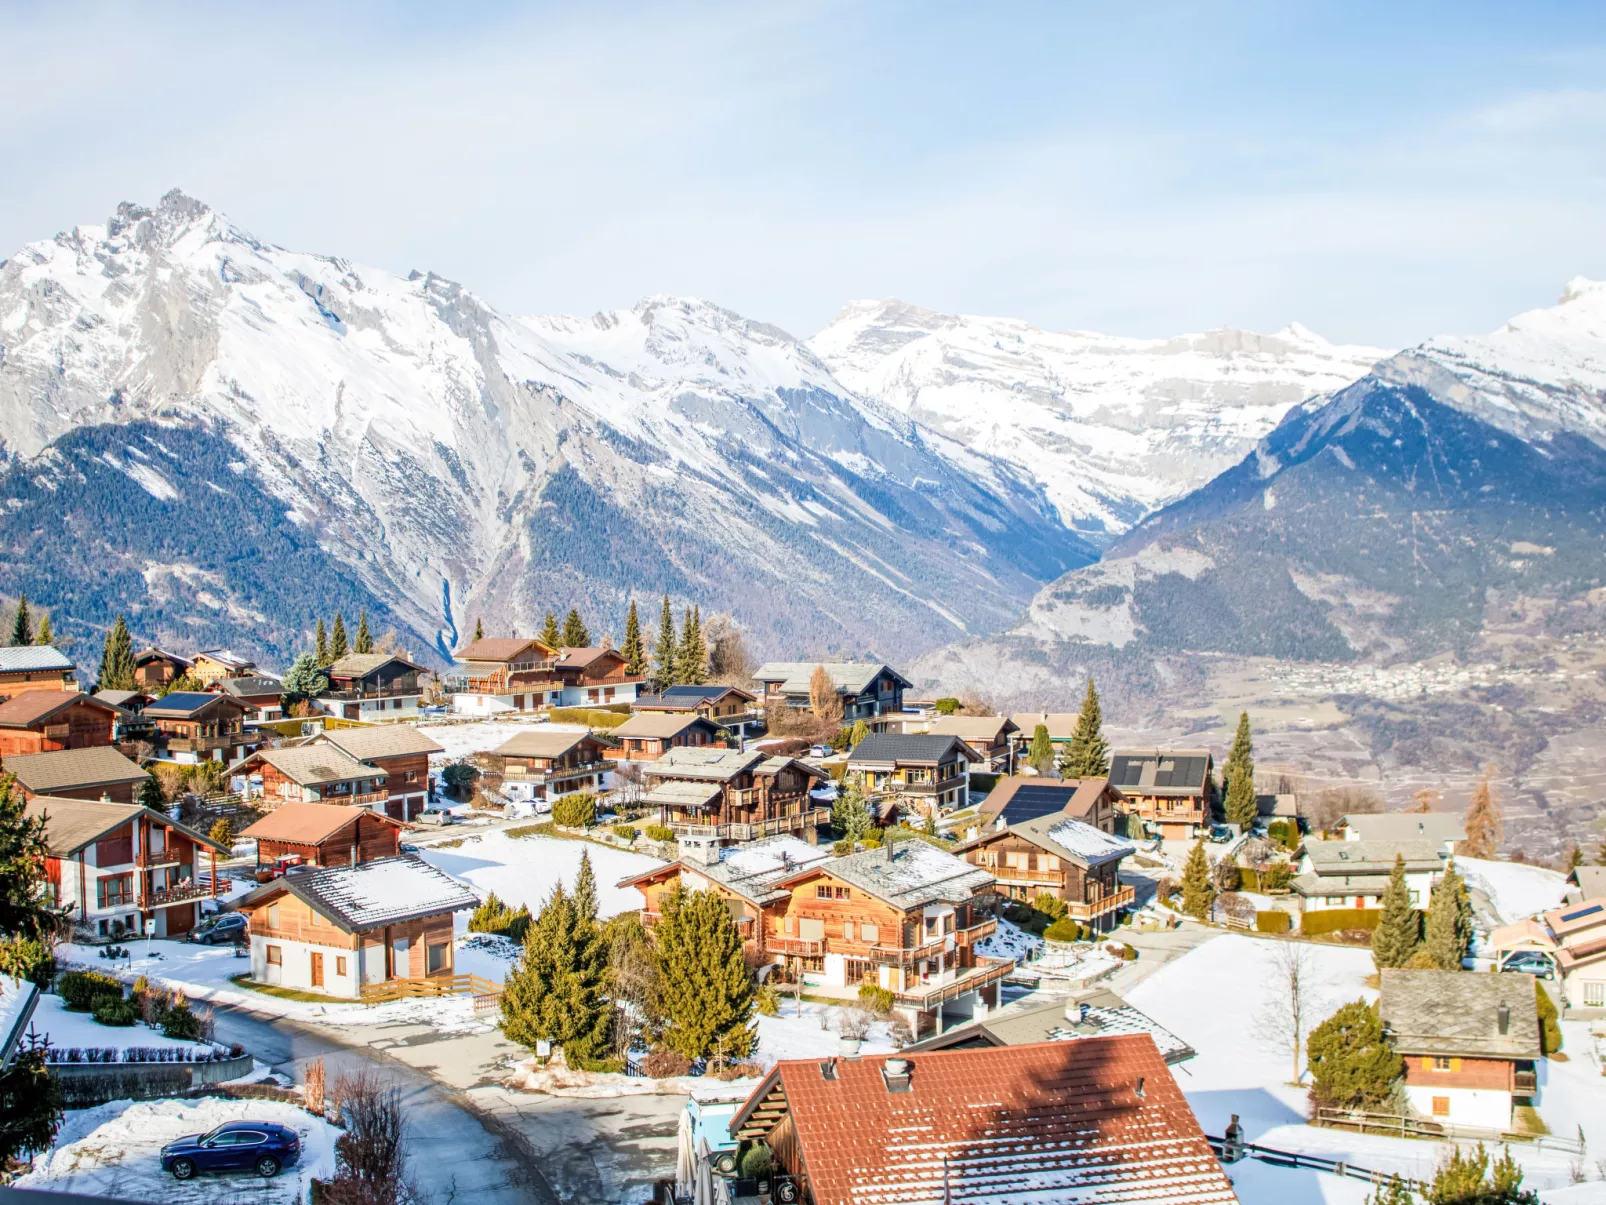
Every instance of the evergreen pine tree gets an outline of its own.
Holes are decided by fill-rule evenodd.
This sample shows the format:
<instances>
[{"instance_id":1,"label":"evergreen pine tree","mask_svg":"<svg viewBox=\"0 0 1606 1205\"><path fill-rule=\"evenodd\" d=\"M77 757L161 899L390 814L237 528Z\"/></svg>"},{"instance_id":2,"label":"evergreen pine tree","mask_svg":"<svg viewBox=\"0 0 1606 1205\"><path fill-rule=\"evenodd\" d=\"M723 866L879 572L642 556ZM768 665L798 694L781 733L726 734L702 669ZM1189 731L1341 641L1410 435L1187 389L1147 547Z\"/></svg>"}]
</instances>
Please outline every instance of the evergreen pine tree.
<instances>
[{"instance_id":1,"label":"evergreen pine tree","mask_svg":"<svg viewBox=\"0 0 1606 1205\"><path fill-rule=\"evenodd\" d=\"M754 1008L754 983L742 953L742 938L723 900L711 892L687 893L677 890L662 898L662 916L654 930L662 1009L666 1022L663 1044L688 1059L708 1058L714 1063L727 1065L751 1054L757 1039L749 1024Z\"/></svg>"},{"instance_id":2,"label":"evergreen pine tree","mask_svg":"<svg viewBox=\"0 0 1606 1205\"><path fill-rule=\"evenodd\" d=\"M594 926L598 923L598 912L599 906L596 879L588 851L583 849L572 899L574 903L577 915L583 923L588 923Z\"/></svg>"},{"instance_id":3,"label":"evergreen pine tree","mask_svg":"<svg viewBox=\"0 0 1606 1205\"><path fill-rule=\"evenodd\" d=\"M591 637L576 608L571 608L565 619L561 635L563 647L581 648L590 647Z\"/></svg>"},{"instance_id":4,"label":"evergreen pine tree","mask_svg":"<svg viewBox=\"0 0 1606 1205\"><path fill-rule=\"evenodd\" d=\"M315 643L315 655L318 666L326 667L333 663L330 656L328 638L324 622L320 617L316 624Z\"/></svg>"},{"instance_id":5,"label":"evergreen pine tree","mask_svg":"<svg viewBox=\"0 0 1606 1205\"><path fill-rule=\"evenodd\" d=\"M1109 769L1109 747L1102 735L1102 722L1100 702L1093 680L1089 677L1077 724L1059 767L1062 778L1098 778L1107 776Z\"/></svg>"},{"instance_id":6,"label":"evergreen pine tree","mask_svg":"<svg viewBox=\"0 0 1606 1205\"><path fill-rule=\"evenodd\" d=\"M1378 1105L1388 1098L1403 1070L1403 1063L1386 1038L1377 1006L1358 1000L1342 1006L1312 1030L1306 1044L1308 1064L1313 1081L1312 1096L1317 1104L1324 1107L1355 1108Z\"/></svg>"},{"instance_id":7,"label":"evergreen pine tree","mask_svg":"<svg viewBox=\"0 0 1606 1205\"><path fill-rule=\"evenodd\" d=\"M862 718L855 721L850 732L849 742L850 748L855 748L865 740L870 734L867 722Z\"/></svg>"},{"instance_id":8,"label":"evergreen pine tree","mask_svg":"<svg viewBox=\"0 0 1606 1205\"><path fill-rule=\"evenodd\" d=\"M145 807L160 811L166 807L166 801L159 781L153 776L148 776L139 786L136 798L136 802Z\"/></svg>"},{"instance_id":9,"label":"evergreen pine tree","mask_svg":"<svg viewBox=\"0 0 1606 1205\"><path fill-rule=\"evenodd\" d=\"M1468 856L1479 859L1493 859L1503 839L1503 820L1499 805L1494 796L1491 784L1492 767L1485 772L1473 794L1464 822L1465 839L1461 846Z\"/></svg>"},{"instance_id":10,"label":"evergreen pine tree","mask_svg":"<svg viewBox=\"0 0 1606 1205\"><path fill-rule=\"evenodd\" d=\"M28 816L22 791L11 774L0 775L0 934L39 938L44 931L47 914L39 889L45 878L46 864L45 818Z\"/></svg>"},{"instance_id":11,"label":"evergreen pine tree","mask_svg":"<svg viewBox=\"0 0 1606 1205\"><path fill-rule=\"evenodd\" d=\"M1566 862L1564 873L1570 874L1583 864L1583 854L1580 845L1575 841L1570 844L1568 855Z\"/></svg>"},{"instance_id":12,"label":"evergreen pine tree","mask_svg":"<svg viewBox=\"0 0 1606 1205\"><path fill-rule=\"evenodd\" d=\"M33 635L31 617L25 593L19 595L19 601L13 619L13 625L9 643L14 647L33 644Z\"/></svg>"},{"instance_id":13,"label":"evergreen pine tree","mask_svg":"<svg viewBox=\"0 0 1606 1205\"><path fill-rule=\"evenodd\" d=\"M366 610L364 608L361 612L353 650L357 654L371 654L373 650L373 642L369 626Z\"/></svg>"},{"instance_id":14,"label":"evergreen pine tree","mask_svg":"<svg viewBox=\"0 0 1606 1205\"><path fill-rule=\"evenodd\" d=\"M844 776L832 806L832 824L840 838L856 843L868 833L873 824L861 774L853 773Z\"/></svg>"},{"instance_id":15,"label":"evergreen pine tree","mask_svg":"<svg viewBox=\"0 0 1606 1205\"><path fill-rule=\"evenodd\" d=\"M50 617L47 613L41 617L40 623L35 638L35 644L42 646L47 646L53 644L54 638Z\"/></svg>"},{"instance_id":16,"label":"evergreen pine tree","mask_svg":"<svg viewBox=\"0 0 1606 1205\"><path fill-rule=\"evenodd\" d=\"M65 1118L63 1093L59 1077L51 1072L46 1062L48 1042L31 1032L19 1047L13 1061L0 1074L0 1167L24 1156L49 1151Z\"/></svg>"},{"instance_id":17,"label":"evergreen pine tree","mask_svg":"<svg viewBox=\"0 0 1606 1205\"><path fill-rule=\"evenodd\" d=\"M1372 949L1376 966L1380 969L1403 967L1416 950L1420 928L1420 918L1411 901L1403 855L1398 854L1383 896L1381 917L1372 935Z\"/></svg>"},{"instance_id":18,"label":"evergreen pine tree","mask_svg":"<svg viewBox=\"0 0 1606 1205\"><path fill-rule=\"evenodd\" d=\"M677 683L676 677L679 657L679 649L669 595L665 594L663 599L658 636L654 651L655 659L655 681L660 691Z\"/></svg>"},{"instance_id":19,"label":"evergreen pine tree","mask_svg":"<svg viewBox=\"0 0 1606 1205\"><path fill-rule=\"evenodd\" d=\"M474 641L478 641L484 639L484 631L482 619L476 618L475 626L473 636Z\"/></svg>"},{"instance_id":20,"label":"evergreen pine tree","mask_svg":"<svg viewBox=\"0 0 1606 1205\"><path fill-rule=\"evenodd\" d=\"M1045 724L1037 724L1028 750L1027 763L1041 774L1047 774L1054 764L1055 754L1053 743L1048 730Z\"/></svg>"},{"instance_id":21,"label":"evergreen pine tree","mask_svg":"<svg viewBox=\"0 0 1606 1205\"><path fill-rule=\"evenodd\" d=\"M1466 887L1451 858L1441 883L1433 889L1425 927L1425 950L1436 968L1446 970L1460 970L1472 938L1472 908Z\"/></svg>"},{"instance_id":22,"label":"evergreen pine tree","mask_svg":"<svg viewBox=\"0 0 1606 1205\"><path fill-rule=\"evenodd\" d=\"M302 653L296 657L282 679L281 686L281 705L287 713L302 701L315 697L328 687L327 667L319 662L312 653Z\"/></svg>"},{"instance_id":23,"label":"evergreen pine tree","mask_svg":"<svg viewBox=\"0 0 1606 1205\"><path fill-rule=\"evenodd\" d=\"M629 605L626 619L624 640L621 652L625 659L625 674L630 677L645 677L648 670L648 664L645 645L641 630L636 601L632 599Z\"/></svg>"},{"instance_id":24,"label":"evergreen pine tree","mask_svg":"<svg viewBox=\"0 0 1606 1205\"><path fill-rule=\"evenodd\" d=\"M349 654L350 649L345 625L342 613L337 611L329 640L329 654L331 659L330 664L337 662Z\"/></svg>"},{"instance_id":25,"label":"evergreen pine tree","mask_svg":"<svg viewBox=\"0 0 1606 1205\"><path fill-rule=\"evenodd\" d=\"M1201 920L1208 918L1212 908L1216 893L1211 880L1209 863L1202 838L1194 844L1185 864L1182 885L1182 909L1187 914Z\"/></svg>"},{"instance_id":26,"label":"evergreen pine tree","mask_svg":"<svg viewBox=\"0 0 1606 1205\"><path fill-rule=\"evenodd\" d=\"M97 686L102 690L135 690L135 670L132 640L124 618L120 614L105 639Z\"/></svg>"},{"instance_id":27,"label":"evergreen pine tree","mask_svg":"<svg viewBox=\"0 0 1606 1205\"><path fill-rule=\"evenodd\" d=\"M1242 832L1248 832L1259 818L1253 776L1252 747L1249 716L1242 712L1225 772L1227 777L1224 805L1227 821L1239 826Z\"/></svg>"},{"instance_id":28,"label":"evergreen pine tree","mask_svg":"<svg viewBox=\"0 0 1606 1205\"><path fill-rule=\"evenodd\" d=\"M532 1048L543 1038L562 1048L570 1065L580 1065L599 1056L605 1046L612 1009L604 993L604 977L596 965L596 951L602 944L595 922L581 916L573 898L565 893L560 881L531 923L525 937L521 962L508 974L501 1002L504 1032L513 1040Z\"/></svg>"},{"instance_id":29,"label":"evergreen pine tree","mask_svg":"<svg viewBox=\"0 0 1606 1205\"><path fill-rule=\"evenodd\" d=\"M698 685L705 683L707 676L707 649L701 629L700 605L684 611L684 620L676 673L677 682L681 684Z\"/></svg>"},{"instance_id":30,"label":"evergreen pine tree","mask_svg":"<svg viewBox=\"0 0 1606 1205\"><path fill-rule=\"evenodd\" d=\"M561 631L554 614L549 611L545 615L542 628L538 638L542 643L555 650L563 646L563 640Z\"/></svg>"}]
</instances>

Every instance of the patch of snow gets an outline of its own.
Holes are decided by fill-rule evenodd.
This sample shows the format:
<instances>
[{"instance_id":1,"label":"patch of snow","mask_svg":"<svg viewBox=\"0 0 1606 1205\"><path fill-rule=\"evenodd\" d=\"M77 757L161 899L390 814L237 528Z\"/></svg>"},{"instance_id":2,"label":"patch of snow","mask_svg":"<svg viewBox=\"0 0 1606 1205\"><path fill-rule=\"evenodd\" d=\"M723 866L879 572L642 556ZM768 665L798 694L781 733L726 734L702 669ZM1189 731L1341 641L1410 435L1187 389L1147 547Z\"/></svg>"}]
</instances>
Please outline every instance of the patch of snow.
<instances>
[{"instance_id":1,"label":"patch of snow","mask_svg":"<svg viewBox=\"0 0 1606 1205\"><path fill-rule=\"evenodd\" d=\"M616 886L619 880L664 864L661 860L590 842L542 837L511 838L499 831L470 838L461 846L445 849L423 847L418 854L431 864L473 885L483 895L493 892L512 906L524 905L536 912L560 880L568 890L573 888L583 853L589 854L598 885L599 911L603 917L641 908L645 901L637 888Z\"/></svg>"},{"instance_id":2,"label":"patch of snow","mask_svg":"<svg viewBox=\"0 0 1606 1205\"><path fill-rule=\"evenodd\" d=\"M103 1048L154 1047L183 1049L190 1058L210 1054L211 1048L207 1045L167 1038L161 1031L137 1022L131 1027L101 1025L88 1013L69 1011L59 995L44 994L39 997L30 1025L34 1030L48 1038L57 1053L68 1048Z\"/></svg>"},{"instance_id":3,"label":"patch of snow","mask_svg":"<svg viewBox=\"0 0 1606 1205\"><path fill-rule=\"evenodd\" d=\"M758 1015L757 1022L759 1041L755 1061L767 1068L782 1059L825 1059L842 1053L837 1027L843 1007L803 1000L800 1013L794 998L782 995L779 1015L772 1017ZM862 1055L888 1054L896 1050L889 1023L875 1020L860 1048Z\"/></svg>"},{"instance_id":4,"label":"patch of snow","mask_svg":"<svg viewBox=\"0 0 1606 1205\"><path fill-rule=\"evenodd\" d=\"M1456 867L1470 887L1475 886L1483 892L1502 924L1514 923L1557 907L1562 903L1567 884L1563 874L1546 868L1517 863L1456 857Z\"/></svg>"}]
</instances>

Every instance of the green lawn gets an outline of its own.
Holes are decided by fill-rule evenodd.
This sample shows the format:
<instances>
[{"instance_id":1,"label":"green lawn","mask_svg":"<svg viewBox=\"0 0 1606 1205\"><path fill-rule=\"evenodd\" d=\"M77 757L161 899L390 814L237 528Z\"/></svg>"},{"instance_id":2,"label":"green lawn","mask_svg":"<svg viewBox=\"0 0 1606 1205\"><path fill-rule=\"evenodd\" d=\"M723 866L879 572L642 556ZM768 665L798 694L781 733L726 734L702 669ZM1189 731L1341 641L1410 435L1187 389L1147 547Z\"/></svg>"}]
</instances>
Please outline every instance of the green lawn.
<instances>
[{"instance_id":1,"label":"green lawn","mask_svg":"<svg viewBox=\"0 0 1606 1205\"><path fill-rule=\"evenodd\" d=\"M248 972L230 976L230 982L242 988L278 998L301 1002L321 1003L342 1002L336 997L277 986L259 983L250 979Z\"/></svg>"}]
</instances>

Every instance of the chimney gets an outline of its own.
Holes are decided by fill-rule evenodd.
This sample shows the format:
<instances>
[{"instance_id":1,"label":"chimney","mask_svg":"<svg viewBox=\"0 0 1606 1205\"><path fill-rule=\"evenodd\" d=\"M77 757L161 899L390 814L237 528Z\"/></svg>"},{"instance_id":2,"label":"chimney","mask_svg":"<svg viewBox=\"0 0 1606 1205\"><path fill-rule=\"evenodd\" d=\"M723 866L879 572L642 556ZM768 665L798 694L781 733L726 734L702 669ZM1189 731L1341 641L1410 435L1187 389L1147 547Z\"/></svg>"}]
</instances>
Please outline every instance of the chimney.
<instances>
[{"instance_id":1,"label":"chimney","mask_svg":"<svg viewBox=\"0 0 1606 1205\"><path fill-rule=\"evenodd\" d=\"M883 1065L882 1074L888 1093L905 1093L911 1091L913 1065L910 1060L902 1058L887 1058Z\"/></svg>"},{"instance_id":2,"label":"chimney","mask_svg":"<svg viewBox=\"0 0 1606 1205\"><path fill-rule=\"evenodd\" d=\"M1145 1098L1145 1078L1141 1076L1137 1078L1135 1089L1135 1094L1140 1100Z\"/></svg>"},{"instance_id":3,"label":"chimney","mask_svg":"<svg viewBox=\"0 0 1606 1205\"><path fill-rule=\"evenodd\" d=\"M1504 1035L1508 1034L1510 1022L1510 1006L1502 1002L1497 1009L1497 1021L1499 1034Z\"/></svg>"}]
</instances>

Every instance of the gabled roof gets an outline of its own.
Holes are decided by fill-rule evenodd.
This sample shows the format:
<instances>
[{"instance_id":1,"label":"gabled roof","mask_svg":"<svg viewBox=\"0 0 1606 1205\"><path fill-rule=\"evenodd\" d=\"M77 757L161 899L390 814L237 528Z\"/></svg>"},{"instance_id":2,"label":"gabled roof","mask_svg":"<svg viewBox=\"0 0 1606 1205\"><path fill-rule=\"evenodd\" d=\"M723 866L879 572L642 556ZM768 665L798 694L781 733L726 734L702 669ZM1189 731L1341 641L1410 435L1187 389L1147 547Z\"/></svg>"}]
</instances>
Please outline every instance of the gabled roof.
<instances>
[{"instance_id":1,"label":"gabled roof","mask_svg":"<svg viewBox=\"0 0 1606 1205\"><path fill-rule=\"evenodd\" d=\"M1380 1016L1400 1054L1469 1056L1532 1059L1541 1055L1535 987L1528 975L1388 968L1381 971ZM1500 1021L1502 1007L1506 1010L1507 1022L1502 1033Z\"/></svg>"},{"instance_id":2,"label":"gabled roof","mask_svg":"<svg viewBox=\"0 0 1606 1205\"><path fill-rule=\"evenodd\" d=\"M28 793L43 795L69 790L111 786L143 781L150 776L111 745L94 747L9 756L4 759L3 771L14 775Z\"/></svg>"},{"instance_id":3,"label":"gabled roof","mask_svg":"<svg viewBox=\"0 0 1606 1205\"><path fill-rule=\"evenodd\" d=\"M511 637L487 637L475 641L454 656L457 662L510 662L516 660L519 654L533 646L540 661L556 655L557 650L550 648L535 638Z\"/></svg>"},{"instance_id":4,"label":"gabled roof","mask_svg":"<svg viewBox=\"0 0 1606 1205\"><path fill-rule=\"evenodd\" d=\"M140 690L99 690L91 697L124 711L136 710L149 700L151 696Z\"/></svg>"},{"instance_id":5,"label":"gabled roof","mask_svg":"<svg viewBox=\"0 0 1606 1205\"><path fill-rule=\"evenodd\" d=\"M1107 789L1107 778L1062 779L1039 775L1020 775L1000 778L984 800L979 805L979 811L986 816L1001 816L1009 822L1057 813L1080 819L1089 814Z\"/></svg>"},{"instance_id":6,"label":"gabled roof","mask_svg":"<svg viewBox=\"0 0 1606 1205\"><path fill-rule=\"evenodd\" d=\"M1558 939L1564 941L1575 934L1606 926L1606 895L1568 904L1545 913L1542 918L1544 924ZM1606 928L1602 928L1602 935L1606 937Z\"/></svg>"},{"instance_id":7,"label":"gabled roof","mask_svg":"<svg viewBox=\"0 0 1606 1205\"><path fill-rule=\"evenodd\" d=\"M1308 840L1303 843L1303 852L1311 861L1313 871L1321 876L1344 875L1388 875L1392 873L1397 855L1404 857L1408 873L1421 873L1436 870L1445 865L1446 855L1442 842L1418 838L1395 841Z\"/></svg>"},{"instance_id":8,"label":"gabled roof","mask_svg":"<svg viewBox=\"0 0 1606 1205\"><path fill-rule=\"evenodd\" d=\"M76 704L86 704L115 716L120 713L120 709L108 700L74 691L27 690L0 704L0 728L27 728L44 721Z\"/></svg>"},{"instance_id":9,"label":"gabled roof","mask_svg":"<svg viewBox=\"0 0 1606 1205\"><path fill-rule=\"evenodd\" d=\"M444 748L412 725L393 725L378 727L326 730L320 738L358 760L365 760L395 756L444 753Z\"/></svg>"},{"instance_id":10,"label":"gabled roof","mask_svg":"<svg viewBox=\"0 0 1606 1205\"><path fill-rule=\"evenodd\" d=\"M967 742L978 742L989 744L1018 731L1018 727L1010 718L1001 716L975 716L954 715L941 717L934 721L929 731L933 735L949 735L956 736Z\"/></svg>"},{"instance_id":11,"label":"gabled roof","mask_svg":"<svg viewBox=\"0 0 1606 1205\"><path fill-rule=\"evenodd\" d=\"M238 700L222 694L210 691L174 692L153 701L144 708L143 715L153 718L186 719L195 717L220 704L236 707L241 706Z\"/></svg>"},{"instance_id":12,"label":"gabled roof","mask_svg":"<svg viewBox=\"0 0 1606 1205\"><path fill-rule=\"evenodd\" d=\"M808 874L824 872L904 911L934 903L961 903L970 900L979 889L996 881L991 871L972 865L915 837L877 848L811 865L783 880L789 884Z\"/></svg>"},{"instance_id":13,"label":"gabled roof","mask_svg":"<svg viewBox=\"0 0 1606 1205\"><path fill-rule=\"evenodd\" d=\"M519 732L491 752L496 756L551 758L559 757L588 739L594 741L596 737L587 732L545 731Z\"/></svg>"},{"instance_id":14,"label":"gabled roof","mask_svg":"<svg viewBox=\"0 0 1606 1205\"><path fill-rule=\"evenodd\" d=\"M156 646L148 646L134 655L134 663L137 668L152 661L165 660L186 668L192 664L191 660L178 654L173 653Z\"/></svg>"},{"instance_id":15,"label":"gabled roof","mask_svg":"<svg viewBox=\"0 0 1606 1205\"><path fill-rule=\"evenodd\" d=\"M1463 840L1465 836L1464 818L1461 814L1444 812L1424 813L1396 813L1351 814L1341 817L1339 825L1351 840L1395 842L1416 839L1424 839L1442 842Z\"/></svg>"},{"instance_id":16,"label":"gabled roof","mask_svg":"<svg viewBox=\"0 0 1606 1205\"><path fill-rule=\"evenodd\" d=\"M735 687L711 685L707 686L673 686L658 694L639 694L631 703L633 711L690 711L701 705L722 702L728 695L736 695L750 704L757 701L753 694Z\"/></svg>"},{"instance_id":17,"label":"gabled roof","mask_svg":"<svg viewBox=\"0 0 1606 1205\"><path fill-rule=\"evenodd\" d=\"M256 667L254 660L235 653L232 649L222 648L200 650L195 655L195 661L204 658L231 669L250 669Z\"/></svg>"},{"instance_id":18,"label":"gabled roof","mask_svg":"<svg viewBox=\"0 0 1606 1205\"><path fill-rule=\"evenodd\" d=\"M1578 887L1575 893L1569 893L1579 899L1589 899L1606 896L1606 866L1578 866L1570 873L1568 879Z\"/></svg>"},{"instance_id":19,"label":"gabled roof","mask_svg":"<svg viewBox=\"0 0 1606 1205\"><path fill-rule=\"evenodd\" d=\"M1183 1062L1197 1054L1187 1043L1111 990L1101 987L1075 994L1071 1000L1057 1000L1025 1009L1010 1005L980 1021L967 1024L902 1048L906 1052L994 1046L1011 1046L1050 1041L1066 1041L1125 1034L1148 1033L1168 1066Z\"/></svg>"},{"instance_id":20,"label":"gabled roof","mask_svg":"<svg viewBox=\"0 0 1606 1205\"><path fill-rule=\"evenodd\" d=\"M173 820L164 814L139 805L94 801L38 795L25 804L29 817L46 816L46 845L51 857L67 857L115 831L142 814L155 824L174 829L201 846L226 854L231 852L228 847Z\"/></svg>"},{"instance_id":21,"label":"gabled roof","mask_svg":"<svg viewBox=\"0 0 1606 1205\"><path fill-rule=\"evenodd\" d=\"M907 690L913 685L883 662L769 662L761 666L753 675L754 680L762 683L779 682L781 692L785 694L805 695L809 692L811 679L815 669L822 665L836 692L857 695L874 683L883 673L890 674Z\"/></svg>"},{"instance_id":22,"label":"gabled roof","mask_svg":"<svg viewBox=\"0 0 1606 1205\"><path fill-rule=\"evenodd\" d=\"M1001 829L992 829L956 847L956 853L983 846L1012 834L1051 854L1064 858L1085 869L1120 860L1136 852L1136 847L1125 839L1108 834L1080 820L1057 814L1038 817L1011 824Z\"/></svg>"},{"instance_id":23,"label":"gabled roof","mask_svg":"<svg viewBox=\"0 0 1606 1205\"><path fill-rule=\"evenodd\" d=\"M669 875L699 875L758 905L764 905L786 899L789 893L774 886L802 866L827 861L831 856L828 848L812 846L796 837L784 835L721 850L719 860L710 865L682 860L628 877L618 884L623 887ZM694 784L664 784L687 786Z\"/></svg>"},{"instance_id":24,"label":"gabled roof","mask_svg":"<svg viewBox=\"0 0 1606 1205\"><path fill-rule=\"evenodd\" d=\"M607 656L612 656L623 662L624 656L619 650L597 646L591 647L565 647L560 648L557 663L557 667L582 669Z\"/></svg>"},{"instance_id":25,"label":"gabled roof","mask_svg":"<svg viewBox=\"0 0 1606 1205\"><path fill-rule=\"evenodd\" d=\"M1009 717L1019 730L1023 740L1029 741L1038 725L1047 727L1051 741L1067 741L1071 739L1080 717L1078 713L1059 713L1033 712L1031 713L1017 713Z\"/></svg>"},{"instance_id":26,"label":"gabled roof","mask_svg":"<svg viewBox=\"0 0 1606 1205\"><path fill-rule=\"evenodd\" d=\"M958 736L892 733L872 733L851 750L848 757L849 765L869 763L890 765L897 764L909 764L934 765L955 754L973 761L981 761L981 755Z\"/></svg>"},{"instance_id":27,"label":"gabled roof","mask_svg":"<svg viewBox=\"0 0 1606 1205\"><path fill-rule=\"evenodd\" d=\"M692 808L710 806L722 798L724 788L720 782L692 781L669 779L656 784L641 798L644 804L655 807L665 806L683 808Z\"/></svg>"},{"instance_id":28,"label":"gabled roof","mask_svg":"<svg viewBox=\"0 0 1606 1205\"><path fill-rule=\"evenodd\" d=\"M234 769L242 769L256 761L272 766L287 778L301 786L318 786L332 783L374 778L384 780L387 776L385 771L352 758L339 748L330 744L310 744L302 746L259 751L242 760Z\"/></svg>"},{"instance_id":29,"label":"gabled roof","mask_svg":"<svg viewBox=\"0 0 1606 1205\"><path fill-rule=\"evenodd\" d=\"M59 670L68 671L75 668L73 661L55 647L47 645L26 645L22 646L0 646L0 673Z\"/></svg>"},{"instance_id":30,"label":"gabled roof","mask_svg":"<svg viewBox=\"0 0 1606 1205\"><path fill-rule=\"evenodd\" d=\"M675 712L671 713L632 715L625 723L610 730L610 735L620 738L632 737L645 738L672 738L690 729L701 728L711 736L718 736L722 731L719 726L693 712Z\"/></svg>"},{"instance_id":31,"label":"gabled roof","mask_svg":"<svg viewBox=\"0 0 1606 1205\"><path fill-rule=\"evenodd\" d=\"M400 829L406 826L384 814L365 807L288 801L242 831L240 836L295 844L318 845L365 817Z\"/></svg>"},{"instance_id":32,"label":"gabled roof","mask_svg":"<svg viewBox=\"0 0 1606 1205\"><path fill-rule=\"evenodd\" d=\"M716 781L728 781L769 759L762 751L751 750L745 751L708 747L677 747L669 750L656 760L642 765L643 773L648 776Z\"/></svg>"},{"instance_id":33,"label":"gabled roof","mask_svg":"<svg viewBox=\"0 0 1606 1205\"><path fill-rule=\"evenodd\" d=\"M1177 749L1173 750L1117 750L1112 753L1109 783L1116 790L1135 794L1161 796L1191 796L1203 794L1208 788L1212 757L1207 749Z\"/></svg>"},{"instance_id":34,"label":"gabled roof","mask_svg":"<svg viewBox=\"0 0 1606 1205\"><path fill-rule=\"evenodd\" d=\"M398 654L390 653L352 653L335 661L329 668L329 677L334 678L362 678L393 662L415 671L422 671L423 667Z\"/></svg>"},{"instance_id":35,"label":"gabled roof","mask_svg":"<svg viewBox=\"0 0 1606 1205\"><path fill-rule=\"evenodd\" d=\"M254 909L287 892L297 897L343 931L353 933L476 907L480 899L466 885L414 855L404 854L348 866L299 870L256 889L238 903L242 909Z\"/></svg>"},{"instance_id":36,"label":"gabled roof","mask_svg":"<svg viewBox=\"0 0 1606 1205\"><path fill-rule=\"evenodd\" d=\"M1145 1033L982 1049L963 1049L848 1059L782 1061L762 1080L729 1124L733 1135L765 1137L784 1114L789 1116L815 1205L1006 1205L1115 1205L1235 1205L1238 1198L1150 1035Z\"/></svg>"},{"instance_id":37,"label":"gabled roof","mask_svg":"<svg viewBox=\"0 0 1606 1205\"><path fill-rule=\"evenodd\" d=\"M210 693L223 693L236 698L278 697L282 695L283 685L281 680L267 675L255 674L217 679L211 686Z\"/></svg>"}]
</instances>

